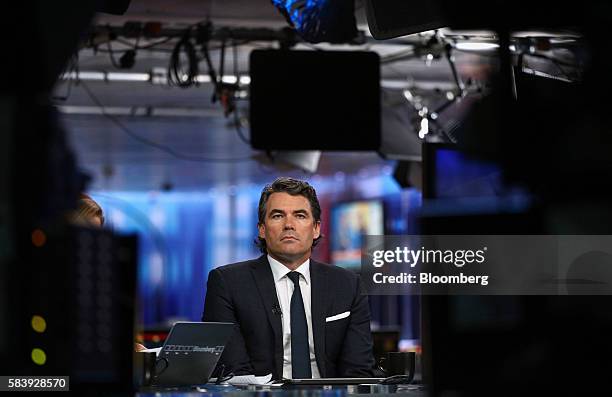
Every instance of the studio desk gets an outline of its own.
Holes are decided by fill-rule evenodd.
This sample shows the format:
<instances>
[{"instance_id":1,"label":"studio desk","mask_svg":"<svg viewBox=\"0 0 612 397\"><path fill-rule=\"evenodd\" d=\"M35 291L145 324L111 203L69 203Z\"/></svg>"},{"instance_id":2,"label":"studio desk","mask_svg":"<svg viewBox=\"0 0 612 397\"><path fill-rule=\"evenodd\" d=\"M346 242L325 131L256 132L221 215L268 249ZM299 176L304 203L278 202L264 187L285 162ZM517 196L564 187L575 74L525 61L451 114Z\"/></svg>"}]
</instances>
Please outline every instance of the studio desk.
<instances>
[{"instance_id":1,"label":"studio desk","mask_svg":"<svg viewBox=\"0 0 612 397\"><path fill-rule=\"evenodd\" d=\"M159 388L153 387L141 389L135 396L140 397L227 397L386 397L392 395L399 397L426 397L426 391L422 385L385 385L375 384L353 385L291 386L264 385L260 386L243 386L219 385L211 384L196 388Z\"/></svg>"}]
</instances>

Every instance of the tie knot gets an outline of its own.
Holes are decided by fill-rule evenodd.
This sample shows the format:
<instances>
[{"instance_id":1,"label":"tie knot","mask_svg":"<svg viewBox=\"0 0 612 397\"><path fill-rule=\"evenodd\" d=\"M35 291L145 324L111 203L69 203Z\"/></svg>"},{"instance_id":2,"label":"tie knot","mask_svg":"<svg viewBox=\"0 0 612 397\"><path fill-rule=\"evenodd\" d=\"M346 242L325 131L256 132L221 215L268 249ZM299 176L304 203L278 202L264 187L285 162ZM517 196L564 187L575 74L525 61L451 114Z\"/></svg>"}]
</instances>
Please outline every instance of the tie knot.
<instances>
[{"instance_id":1,"label":"tie knot","mask_svg":"<svg viewBox=\"0 0 612 397\"><path fill-rule=\"evenodd\" d=\"M292 271L287 274L288 278L295 284L293 285L299 285L299 279L300 273L298 272Z\"/></svg>"}]
</instances>

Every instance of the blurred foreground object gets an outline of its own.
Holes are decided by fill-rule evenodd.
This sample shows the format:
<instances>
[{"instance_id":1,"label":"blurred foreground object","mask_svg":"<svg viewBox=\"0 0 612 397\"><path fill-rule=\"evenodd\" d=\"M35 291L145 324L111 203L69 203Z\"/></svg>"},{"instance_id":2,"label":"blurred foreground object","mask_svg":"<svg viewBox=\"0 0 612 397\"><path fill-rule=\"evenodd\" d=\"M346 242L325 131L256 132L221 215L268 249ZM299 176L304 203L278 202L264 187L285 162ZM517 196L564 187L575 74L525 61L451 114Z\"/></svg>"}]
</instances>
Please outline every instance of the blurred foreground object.
<instances>
[{"instance_id":1,"label":"blurred foreground object","mask_svg":"<svg viewBox=\"0 0 612 397\"><path fill-rule=\"evenodd\" d=\"M356 38L357 34L356 21L354 15L354 0L272 0L272 2L303 39L312 43L326 42L335 43L342 43L349 42Z\"/></svg>"}]
</instances>

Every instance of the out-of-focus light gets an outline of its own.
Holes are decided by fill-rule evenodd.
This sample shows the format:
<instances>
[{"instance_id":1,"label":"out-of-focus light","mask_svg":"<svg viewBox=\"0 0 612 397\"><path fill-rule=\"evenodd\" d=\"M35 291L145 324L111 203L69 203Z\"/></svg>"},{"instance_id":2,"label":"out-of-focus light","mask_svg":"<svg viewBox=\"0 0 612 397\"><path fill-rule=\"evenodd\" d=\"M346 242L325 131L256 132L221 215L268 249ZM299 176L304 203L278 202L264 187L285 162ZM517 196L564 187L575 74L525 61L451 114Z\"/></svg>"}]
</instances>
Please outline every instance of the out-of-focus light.
<instances>
[{"instance_id":1,"label":"out-of-focus light","mask_svg":"<svg viewBox=\"0 0 612 397\"><path fill-rule=\"evenodd\" d=\"M65 80L103 81L110 82L150 82L154 84L167 84L167 76L164 69L154 68L150 73L111 72L84 71L78 72L69 72L65 73L60 77ZM251 80L250 76L225 75L222 79L223 83L232 84L239 83L243 85L249 85ZM211 83L210 75L206 74L199 74L195 77L195 81L199 83ZM181 79L187 79L186 73Z\"/></svg>"},{"instance_id":2,"label":"out-of-focus light","mask_svg":"<svg viewBox=\"0 0 612 397\"><path fill-rule=\"evenodd\" d=\"M434 58L433 54L427 54L425 62L425 64L427 67L431 66L432 62Z\"/></svg>"},{"instance_id":3,"label":"out-of-focus light","mask_svg":"<svg viewBox=\"0 0 612 397\"><path fill-rule=\"evenodd\" d=\"M455 96L453 92L449 91L446 94L446 98L450 101L454 100Z\"/></svg>"},{"instance_id":4,"label":"out-of-focus light","mask_svg":"<svg viewBox=\"0 0 612 397\"><path fill-rule=\"evenodd\" d=\"M499 45L495 43L483 42L473 42L468 41L464 42L459 42L455 44L455 48L459 50L472 51L484 51L491 50L495 49L499 47Z\"/></svg>"},{"instance_id":5,"label":"out-of-focus light","mask_svg":"<svg viewBox=\"0 0 612 397\"><path fill-rule=\"evenodd\" d=\"M410 90L407 89L403 91L403 93L404 97L410 102L412 102L414 98Z\"/></svg>"},{"instance_id":6,"label":"out-of-focus light","mask_svg":"<svg viewBox=\"0 0 612 397\"><path fill-rule=\"evenodd\" d=\"M438 118L438 114L434 112L430 114L430 117L432 120L436 120Z\"/></svg>"},{"instance_id":7,"label":"out-of-focus light","mask_svg":"<svg viewBox=\"0 0 612 397\"><path fill-rule=\"evenodd\" d=\"M416 351L416 352L420 351L421 347L419 343L419 340L413 339L403 339L398 342L398 347L400 351L405 352Z\"/></svg>"},{"instance_id":8,"label":"out-of-focus light","mask_svg":"<svg viewBox=\"0 0 612 397\"><path fill-rule=\"evenodd\" d=\"M112 222L112 224L118 227L124 226L126 222L126 217L124 213L123 212L116 209L112 209L110 214L110 218Z\"/></svg>"},{"instance_id":9,"label":"out-of-focus light","mask_svg":"<svg viewBox=\"0 0 612 397\"><path fill-rule=\"evenodd\" d=\"M72 72L68 74L69 78L73 79L77 79L91 81L102 81L106 80L106 75L104 72L88 71L84 71L82 72L78 72L78 75L76 72Z\"/></svg>"},{"instance_id":10,"label":"out-of-focus light","mask_svg":"<svg viewBox=\"0 0 612 397\"><path fill-rule=\"evenodd\" d=\"M149 212L149 217L151 221L158 229L162 229L166 222L166 216L164 212L159 208L155 208Z\"/></svg>"},{"instance_id":11,"label":"out-of-focus light","mask_svg":"<svg viewBox=\"0 0 612 397\"><path fill-rule=\"evenodd\" d=\"M152 285L157 285L162 282L163 276L163 259L162 255L158 252L154 252L154 253L150 255L149 263L150 271L150 281Z\"/></svg>"},{"instance_id":12,"label":"out-of-focus light","mask_svg":"<svg viewBox=\"0 0 612 397\"><path fill-rule=\"evenodd\" d=\"M32 237L31 235L33 245L40 248L41 247L46 243L46 237L45 233L41 230L39 229L35 229L32 233Z\"/></svg>"},{"instance_id":13,"label":"out-of-focus light","mask_svg":"<svg viewBox=\"0 0 612 397\"><path fill-rule=\"evenodd\" d=\"M107 73L107 79L110 81L132 81L136 82L138 81L142 82L146 82L151 80L151 75L148 73L132 73L112 72Z\"/></svg>"},{"instance_id":14,"label":"out-of-focus light","mask_svg":"<svg viewBox=\"0 0 612 397\"><path fill-rule=\"evenodd\" d=\"M222 77L222 82L229 84L235 84L238 80L236 76L228 75Z\"/></svg>"},{"instance_id":15,"label":"out-of-focus light","mask_svg":"<svg viewBox=\"0 0 612 397\"><path fill-rule=\"evenodd\" d=\"M46 330L46 322L44 318L38 315L34 315L31 320L31 325L35 332L42 333Z\"/></svg>"},{"instance_id":16,"label":"out-of-focus light","mask_svg":"<svg viewBox=\"0 0 612 397\"><path fill-rule=\"evenodd\" d=\"M205 75L201 74L199 75L197 75L195 80L200 83L207 83L211 82L211 79L209 75Z\"/></svg>"},{"instance_id":17,"label":"out-of-focus light","mask_svg":"<svg viewBox=\"0 0 612 397\"><path fill-rule=\"evenodd\" d=\"M34 363L38 365L44 365L46 362L46 354L42 349L38 348L34 348L31 353L31 358Z\"/></svg>"},{"instance_id":18,"label":"out-of-focus light","mask_svg":"<svg viewBox=\"0 0 612 397\"><path fill-rule=\"evenodd\" d=\"M428 120L427 118L423 118L421 121L421 127L419 133L419 138L424 139L425 137L429 132L428 125Z\"/></svg>"}]
</instances>

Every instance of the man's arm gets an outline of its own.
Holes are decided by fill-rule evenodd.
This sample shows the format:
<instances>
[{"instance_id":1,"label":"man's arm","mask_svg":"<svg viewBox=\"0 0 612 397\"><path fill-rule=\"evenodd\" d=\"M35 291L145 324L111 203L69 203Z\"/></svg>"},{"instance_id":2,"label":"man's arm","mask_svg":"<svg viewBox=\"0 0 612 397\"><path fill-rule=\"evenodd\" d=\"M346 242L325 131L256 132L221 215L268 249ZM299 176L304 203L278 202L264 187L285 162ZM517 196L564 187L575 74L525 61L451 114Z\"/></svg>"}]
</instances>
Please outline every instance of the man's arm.
<instances>
[{"instance_id":1,"label":"man's arm","mask_svg":"<svg viewBox=\"0 0 612 397\"><path fill-rule=\"evenodd\" d=\"M227 375L230 371L236 375L253 374L254 372L246 347L245 342L238 323L230 294L226 282L223 277L222 273L218 269L214 269L209 273L202 321L217 322L230 322L236 324L234 334L227 344L218 363L217 368L225 365L224 374Z\"/></svg>"},{"instance_id":2,"label":"man's arm","mask_svg":"<svg viewBox=\"0 0 612 397\"><path fill-rule=\"evenodd\" d=\"M370 327L370 314L367 296L360 293L360 283L358 278L356 285L356 289L353 304L351 308L350 322L347 329L343 345L338 368L339 376L344 377L369 377L373 376L373 371L374 362L372 337Z\"/></svg>"}]
</instances>

